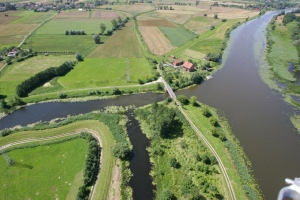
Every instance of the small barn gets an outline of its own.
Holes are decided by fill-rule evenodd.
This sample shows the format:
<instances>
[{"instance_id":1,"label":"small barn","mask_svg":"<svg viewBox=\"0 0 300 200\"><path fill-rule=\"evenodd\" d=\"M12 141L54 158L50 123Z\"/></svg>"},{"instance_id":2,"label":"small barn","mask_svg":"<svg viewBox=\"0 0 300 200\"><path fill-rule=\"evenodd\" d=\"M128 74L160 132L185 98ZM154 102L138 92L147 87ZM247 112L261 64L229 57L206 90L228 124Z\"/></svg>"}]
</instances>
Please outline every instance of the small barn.
<instances>
[{"instance_id":1,"label":"small barn","mask_svg":"<svg viewBox=\"0 0 300 200\"><path fill-rule=\"evenodd\" d=\"M178 59L174 60L172 64L175 66L179 66L183 64L183 61L181 59Z\"/></svg>"},{"instance_id":2,"label":"small barn","mask_svg":"<svg viewBox=\"0 0 300 200\"><path fill-rule=\"evenodd\" d=\"M183 65L183 67L185 70L190 72L194 70L194 64L187 61L185 61Z\"/></svg>"}]
</instances>

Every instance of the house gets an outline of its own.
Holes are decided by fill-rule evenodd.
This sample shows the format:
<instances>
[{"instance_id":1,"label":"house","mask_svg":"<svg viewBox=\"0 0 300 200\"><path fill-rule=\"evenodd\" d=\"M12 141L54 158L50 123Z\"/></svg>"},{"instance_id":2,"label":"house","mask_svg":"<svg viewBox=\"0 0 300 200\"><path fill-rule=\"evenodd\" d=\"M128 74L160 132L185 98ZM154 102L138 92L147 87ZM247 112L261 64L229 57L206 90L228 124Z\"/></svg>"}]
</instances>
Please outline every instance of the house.
<instances>
[{"instance_id":1,"label":"house","mask_svg":"<svg viewBox=\"0 0 300 200\"><path fill-rule=\"evenodd\" d=\"M194 64L187 61L185 61L183 65L183 67L185 70L190 72L194 70Z\"/></svg>"},{"instance_id":2,"label":"house","mask_svg":"<svg viewBox=\"0 0 300 200\"><path fill-rule=\"evenodd\" d=\"M172 64L175 66L179 66L183 64L183 61L181 59L178 59L174 60Z\"/></svg>"},{"instance_id":3,"label":"house","mask_svg":"<svg viewBox=\"0 0 300 200\"><path fill-rule=\"evenodd\" d=\"M9 57L16 57L18 54L19 50L15 48L14 48L6 55Z\"/></svg>"}]
</instances>

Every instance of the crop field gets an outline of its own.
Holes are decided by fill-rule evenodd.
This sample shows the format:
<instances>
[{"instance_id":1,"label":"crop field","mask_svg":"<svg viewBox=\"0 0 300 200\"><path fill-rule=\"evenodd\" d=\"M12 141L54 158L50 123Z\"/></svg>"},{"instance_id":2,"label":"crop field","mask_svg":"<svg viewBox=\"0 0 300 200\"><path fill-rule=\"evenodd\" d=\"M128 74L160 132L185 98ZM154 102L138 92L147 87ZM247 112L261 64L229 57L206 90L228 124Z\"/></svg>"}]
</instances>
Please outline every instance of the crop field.
<instances>
[{"instance_id":1,"label":"crop field","mask_svg":"<svg viewBox=\"0 0 300 200\"><path fill-rule=\"evenodd\" d=\"M6 95L11 96L15 95L15 92L16 86L24 80L32 76L38 72L53 66L58 66L64 62L68 60L75 60L74 56L50 56L46 57L42 56L36 56L19 63L16 63L7 67L4 74L0 77L0 93Z\"/></svg>"},{"instance_id":2,"label":"crop field","mask_svg":"<svg viewBox=\"0 0 300 200\"><path fill-rule=\"evenodd\" d=\"M184 57L188 58L185 60L190 59L195 59L200 60L205 59L203 58L207 55L204 53L200 53L200 52L189 49L185 49L182 53L183 57L182 55L183 59Z\"/></svg>"},{"instance_id":3,"label":"crop field","mask_svg":"<svg viewBox=\"0 0 300 200\"><path fill-rule=\"evenodd\" d=\"M127 66L125 58L101 58L103 59L95 58L86 58L84 62L78 63L73 70L63 77L61 77L56 81L66 89L85 88L90 88L104 86L114 86L127 85L138 84L138 79L145 79L151 76L152 70L147 60L143 58L128 58L130 77L130 83L126 83L127 77Z\"/></svg>"},{"instance_id":4,"label":"crop field","mask_svg":"<svg viewBox=\"0 0 300 200\"><path fill-rule=\"evenodd\" d=\"M221 22L221 19L217 19L209 17L193 17L185 24L185 28L186 27L193 32L200 35L201 34L205 33L206 31L210 30L210 29L212 25L216 26L217 24Z\"/></svg>"},{"instance_id":5,"label":"crop field","mask_svg":"<svg viewBox=\"0 0 300 200\"><path fill-rule=\"evenodd\" d=\"M109 38L107 40L104 44L99 45L95 50L90 53L87 57L96 58L104 58L117 57L126 58L142 57L142 55L139 44L137 38L133 29L133 23L134 22L130 21L120 30L118 30Z\"/></svg>"},{"instance_id":6,"label":"crop field","mask_svg":"<svg viewBox=\"0 0 300 200\"><path fill-rule=\"evenodd\" d=\"M178 47L184 44L190 40L191 40L197 37L197 35L189 32L182 28L176 28L164 27L160 27L160 30L165 34L172 44L173 45Z\"/></svg>"},{"instance_id":7,"label":"crop field","mask_svg":"<svg viewBox=\"0 0 300 200\"><path fill-rule=\"evenodd\" d=\"M71 20L78 19L85 19L89 18L90 14L90 12L88 11L63 11L59 13L53 18L56 19L73 19Z\"/></svg>"},{"instance_id":8,"label":"crop field","mask_svg":"<svg viewBox=\"0 0 300 200\"><path fill-rule=\"evenodd\" d=\"M12 24L39 24L43 22L53 16L55 13L54 11L42 12L27 11L23 11L17 16L21 16L22 17L12 22Z\"/></svg>"},{"instance_id":9,"label":"crop field","mask_svg":"<svg viewBox=\"0 0 300 200\"><path fill-rule=\"evenodd\" d=\"M236 8L224 7L217 7L213 6L211 10L207 10L206 12L208 17L214 17L215 14L218 14L218 18L225 19L234 19L243 18L252 17L259 14L259 12L257 11L253 11Z\"/></svg>"},{"instance_id":10,"label":"crop field","mask_svg":"<svg viewBox=\"0 0 300 200\"><path fill-rule=\"evenodd\" d=\"M143 20L139 21L139 26L148 26L163 27L178 27L177 25L169 21L165 20L160 20L156 19L158 20Z\"/></svg>"},{"instance_id":11,"label":"crop field","mask_svg":"<svg viewBox=\"0 0 300 200\"><path fill-rule=\"evenodd\" d=\"M158 27L150 26L140 26L139 28L142 35L151 52L156 55L164 55L164 54L169 52L175 48L175 47L172 46L170 42L161 31L160 31Z\"/></svg>"},{"instance_id":12,"label":"crop field","mask_svg":"<svg viewBox=\"0 0 300 200\"><path fill-rule=\"evenodd\" d=\"M110 21L108 20L95 20L91 19L81 20L71 20L73 19L67 20L57 20L53 19L45 24L41 27L36 30L34 34L36 35L48 34L46 35L52 34L65 35L65 30L84 30L86 34L90 37L92 37L91 34L100 32L100 23L104 23L106 25L106 29L108 30L112 29L112 25ZM67 36L70 37L74 37L72 36Z\"/></svg>"},{"instance_id":13,"label":"crop field","mask_svg":"<svg viewBox=\"0 0 300 200\"><path fill-rule=\"evenodd\" d=\"M20 12L18 11L4 11L6 12L1 12L0 15L0 24L7 24L21 17L22 16L15 16ZM9 16L5 16L6 13Z\"/></svg>"},{"instance_id":14,"label":"crop field","mask_svg":"<svg viewBox=\"0 0 300 200\"><path fill-rule=\"evenodd\" d=\"M89 146L86 141L82 139L75 139L63 143L41 146L11 151L7 154L16 162L12 167L8 166L3 158L0 159L0 170L3 172L0 176L0 183L2 187L0 195L1 200L2 199L66 199L72 185L81 185L83 182L83 175L81 171L83 170L85 163L85 155ZM76 179L77 175L82 176Z\"/></svg>"},{"instance_id":15,"label":"crop field","mask_svg":"<svg viewBox=\"0 0 300 200\"><path fill-rule=\"evenodd\" d=\"M112 11L93 11L91 17L91 18L96 19L101 19L108 20L117 19L119 17L123 17L116 12Z\"/></svg>"},{"instance_id":16,"label":"crop field","mask_svg":"<svg viewBox=\"0 0 300 200\"><path fill-rule=\"evenodd\" d=\"M119 10L127 12L136 14L137 13L148 12L146 11L154 10L154 8L149 4L137 3L133 5L114 5L110 6L112 5L108 6L111 7L116 10ZM107 7L105 4L103 7Z\"/></svg>"},{"instance_id":17,"label":"crop field","mask_svg":"<svg viewBox=\"0 0 300 200\"><path fill-rule=\"evenodd\" d=\"M174 10L159 10L154 12L145 14L145 16L147 16L153 18L160 18L179 24L184 24L191 16L191 15L195 13L196 12L190 11L179 11L175 12Z\"/></svg>"}]
</instances>

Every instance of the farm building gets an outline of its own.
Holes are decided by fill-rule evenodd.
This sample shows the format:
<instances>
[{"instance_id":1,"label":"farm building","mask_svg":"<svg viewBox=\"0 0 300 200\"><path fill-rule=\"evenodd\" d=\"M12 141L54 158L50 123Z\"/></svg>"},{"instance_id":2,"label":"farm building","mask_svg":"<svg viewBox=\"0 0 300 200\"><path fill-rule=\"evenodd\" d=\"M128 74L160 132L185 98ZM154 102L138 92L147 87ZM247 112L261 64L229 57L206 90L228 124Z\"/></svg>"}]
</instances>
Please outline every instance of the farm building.
<instances>
[{"instance_id":1,"label":"farm building","mask_svg":"<svg viewBox=\"0 0 300 200\"><path fill-rule=\"evenodd\" d=\"M18 54L19 50L15 48L14 48L10 51L12 52L9 52L7 56L10 57L16 57Z\"/></svg>"},{"instance_id":2,"label":"farm building","mask_svg":"<svg viewBox=\"0 0 300 200\"><path fill-rule=\"evenodd\" d=\"M176 59L178 60L174 60L172 64L175 66L179 66L183 64L183 61L180 59Z\"/></svg>"},{"instance_id":3,"label":"farm building","mask_svg":"<svg viewBox=\"0 0 300 200\"><path fill-rule=\"evenodd\" d=\"M185 61L183 65L183 67L185 70L190 72L194 70L194 64L187 61Z\"/></svg>"}]
</instances>

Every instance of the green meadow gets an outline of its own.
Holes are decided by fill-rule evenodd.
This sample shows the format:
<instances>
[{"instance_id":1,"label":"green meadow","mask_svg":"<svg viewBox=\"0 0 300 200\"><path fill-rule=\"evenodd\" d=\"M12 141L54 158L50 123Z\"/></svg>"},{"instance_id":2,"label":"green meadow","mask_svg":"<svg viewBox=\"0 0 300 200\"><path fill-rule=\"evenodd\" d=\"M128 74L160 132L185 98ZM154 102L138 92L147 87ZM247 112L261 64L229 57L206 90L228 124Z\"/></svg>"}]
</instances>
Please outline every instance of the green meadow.
<instances>
[{"instance_id":1,"label":"green meadow","mask_svg":"<svg viewBox=\"0 0 300 200\"><path fill-rule=\"evenodd\" d=\"M182 28L178 27L159 27L159 29L163 32L173 45L178 47L181 46L191 40L199 36L186 30Z\"/></svg>"},{"instance_id":2,"label":"green meadow","mask_svg":"<svg viewBox=\"0 0 300 200\"><path fill-rule=\"evenodd\" d=\"M57 82L65 88L67 89L84 88L90 88L104 86L114 86L127 85L138 84L138 79L145 79L152 76L152 70L147 60L143 58L127 58L129 59L121 58L86 58L84 62L78 63L73 70L63 77L59 78ZM128 60L130 83L127 82L127 60Z\"/></svg>"},{"instance_id":3,"label":"green meadow","mask_svg":"<svg viewBox=\"0 0 300 200\"><path fill-rule=\"evenodd\" d=\"M54 16L55 12L56 11L40 12L27 11L23 11L15 14L15 16L18 16L22 17L12 22L12 24L39 24L43 22L53 16Z\"/></svg>"},{"instance_id":4,"label":"green meadow","mask_svg":"<svg viewBox=\"0 0 300 200\"><path fill-rule=\"evenodd\" d=\"M82 173L85 163L85 155L87 152L88 146L87 141L79 138L61 143L41 146L30 148L14 150L7 154L16 162L13 166L8 166L2 156L0 160L0 170L6 173L1 173L0 178L1 189L0 198L3 199L66 199L70 190L75 193L75 198L78 189L83 183L83 173Z\"/></svg>"}]
</instances>

